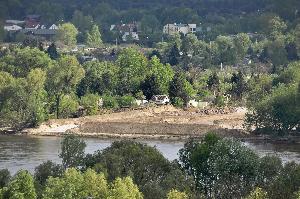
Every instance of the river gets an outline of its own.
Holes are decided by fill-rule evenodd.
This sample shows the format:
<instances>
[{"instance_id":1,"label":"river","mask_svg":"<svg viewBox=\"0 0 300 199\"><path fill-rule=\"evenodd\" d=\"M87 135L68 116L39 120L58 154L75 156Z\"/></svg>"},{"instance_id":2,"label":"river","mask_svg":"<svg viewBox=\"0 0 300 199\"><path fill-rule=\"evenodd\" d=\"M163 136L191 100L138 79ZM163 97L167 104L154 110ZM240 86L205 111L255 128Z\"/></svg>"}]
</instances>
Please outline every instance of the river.
<instances>
[{"instance_id":1,"label":"river","mask_svg":"<svg viewBox=\"0 0 300 199\"><path fill-rule=\"evenodd\" d=\"M60 152L61 137L41 137L19 136L6 136L0 135L0 169L8 168L12 174L21 169L25 169L33 172L35 167L48 160L51 160L57 163L62 163L58 155ZM300 163L300 144L276 144L276 145L269 143L254 143L246 142L245 145L256 151L260 156L267 155L277 155L285 162L294 161ZM139 142L145 143L151 146L155 146L167 159L172 160L179 158L177 154L180 148L182 148L184 144L183 142L173 141L142 140L141 140ZM109 146L114 140L101 139L97 138L83 138L87 144L86 153L93 153L94 151L103 149Z\"/></svg>"}]
</instances>

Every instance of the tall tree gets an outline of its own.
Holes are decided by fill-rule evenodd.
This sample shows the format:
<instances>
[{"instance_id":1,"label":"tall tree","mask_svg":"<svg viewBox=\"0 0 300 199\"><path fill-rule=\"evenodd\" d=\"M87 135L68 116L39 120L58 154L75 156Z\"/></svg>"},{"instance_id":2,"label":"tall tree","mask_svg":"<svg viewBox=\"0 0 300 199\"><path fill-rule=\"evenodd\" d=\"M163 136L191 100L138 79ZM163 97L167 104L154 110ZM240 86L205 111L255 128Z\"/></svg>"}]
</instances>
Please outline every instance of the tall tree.
<instances>
[{"instance_id":1,"label":"tall tree","mask_svg":"<svg viewBox=\"0 0 300 199\"><path fill-rule=\"evenodd\" d=\"M76 45L77 41L76 37L78 33L78 31L76 27L71 23L66 23L59 25L59 29L57 35L57 41L59 41L63 44L68 47L72 47Z\"/></svg>"},{"instance_id":2,"label":"tall tree","mask_svg":"<svg viewBox=\"0 0 300 199\"><path fill-rule=\"evenodd\" d=\"M85 75L85 72L81 65L77 61L76 57L70 56L64 56L60 58L59 58L55 64L51 67L49 68L47 78L47 90L51 95L55 97L55 101L56 115L58 119L59 117L59 108L62 97L67 94L74 92L77 85Z\"/></svg>"},{"instance_id":3,"label":"tall tree","mask_svg":"<svg viewBox=\"0 0 300 199\"><path fill-rule=\"evenodd\" d=\"M85 155L85 150L86 144L84 141L77 137L73 135L68 135L64 137L61 144L61 152L59 156L62 160L63 167L66 169L71 167L78 168L79 166L83 166L83 162Z\"/></svg>"},{"instance_id":4,"label":"tall tree","mask_svg":"<svg viewBox=\"0 0 300 199\"><path fill-rule=\"evenodd\" d=\"M86 42L88 46L93 47L100 47L102 44L101 35L99 29L100 28L96 25L93 25L91 29L87 34Z\"/></svg>"},{"instance_id":5,"label":"tall tree","mask_svg":"<svg viewBox=\"0 0 300 199\"><path fill-rule=\"evenodd\" d=\"M119 73L119 77L120 83L123 85L119 88L119 92L121 95L128 94L135 94L139 89L140 85L144 80L147 74L147 60L145 56L143 54L132 48L128 48L126 49L125 49L120 53L118 58L117 63L120 68Z\"/></svg>"}]
</instances>

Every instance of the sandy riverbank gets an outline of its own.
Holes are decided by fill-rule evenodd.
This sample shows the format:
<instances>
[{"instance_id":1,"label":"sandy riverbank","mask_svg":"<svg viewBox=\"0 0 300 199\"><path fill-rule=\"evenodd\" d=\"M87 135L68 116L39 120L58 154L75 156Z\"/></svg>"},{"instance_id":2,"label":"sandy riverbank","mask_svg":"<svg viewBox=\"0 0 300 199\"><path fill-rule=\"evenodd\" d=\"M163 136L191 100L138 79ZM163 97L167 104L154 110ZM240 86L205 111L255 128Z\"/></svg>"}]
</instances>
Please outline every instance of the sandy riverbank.
<instances>
[{"instance_id":1,"label":"sandy riverbank","mask_svg":"<svg viewBox=\"0 0 300 199\"><path fill-rule=\"evenodd\" d=\"M245 137L249 135L245 132L242 127L246 111L245 109L237 109L236 111L222 110L222 113L203 113L203 111L195 110L184 110L175 108L172 106L163 106L159 107L151 107L139 110L125 110L124 112L114 113L109 113L101 115L70 119L51 120L44 123L39 128L30 129L26 129L22 132L31 135L60 136L67 133L71 133L83 136L110 138L131 138L154 139L186 139L192 137L201 137L206 133L210 131L214 131L224 136Z\"/></svg>"}]
</instances>

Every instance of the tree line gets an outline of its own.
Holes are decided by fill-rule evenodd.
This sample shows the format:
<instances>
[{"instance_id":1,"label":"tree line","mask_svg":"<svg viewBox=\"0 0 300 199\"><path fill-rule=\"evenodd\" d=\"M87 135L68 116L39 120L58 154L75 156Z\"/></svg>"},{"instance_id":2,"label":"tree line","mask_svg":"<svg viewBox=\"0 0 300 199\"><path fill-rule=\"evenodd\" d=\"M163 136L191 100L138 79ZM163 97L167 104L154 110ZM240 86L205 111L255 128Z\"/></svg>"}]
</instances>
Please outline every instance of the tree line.
<instances>
[{"instance_id":1,"label":"tree line","mask_svg":"<svg viewBox=\"0 0 300 199\"><path fill-rule=\"evenodd\" d=\"M242 198L253 199L280 198L294 199L299 198L300 176L300 166L293 162L283 164L279 157L271 156L260 157L253 151L237 140L219 137L212 133L208 133L201 141L189 140L180 151L178 160L168 161L156 148L132 141L115 141L110 147L97 151L93 154L84 154L86 144L80 138L70 135L63 138L60 155L63 164L57 164L50 161L44 162L35 169L34 176L25 170L18 171L12 178L8 170L0 170L0 199L18 198L26 199L45 198L50 199L54 198L69 199L100 198L119 199L123 198L134 199L147 199L166 198L170 199L205 198Z\"/></svg>"}]
</instances>

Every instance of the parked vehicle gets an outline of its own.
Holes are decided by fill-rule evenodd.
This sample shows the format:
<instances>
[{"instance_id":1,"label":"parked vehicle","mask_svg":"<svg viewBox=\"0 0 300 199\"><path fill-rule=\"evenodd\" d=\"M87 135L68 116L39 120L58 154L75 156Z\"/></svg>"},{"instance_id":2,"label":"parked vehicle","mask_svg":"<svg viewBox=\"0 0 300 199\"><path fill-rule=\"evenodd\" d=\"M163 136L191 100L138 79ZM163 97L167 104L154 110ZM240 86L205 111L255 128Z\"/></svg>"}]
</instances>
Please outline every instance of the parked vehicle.
<instances>
[{"instance_id":1,"label":"parked vehicle","mask_svg":"<svg viewBox=\"0 0 300 199\"><path fill-rule=\"evenodd\" d=\"M168 96L166 95L155 95L151 98L151 102L155 103L157 105L165 105L170 103L170 100Z\"/></svg>"}]
</instances>

